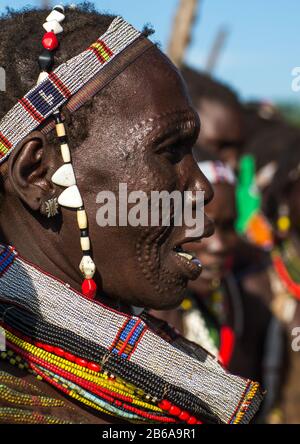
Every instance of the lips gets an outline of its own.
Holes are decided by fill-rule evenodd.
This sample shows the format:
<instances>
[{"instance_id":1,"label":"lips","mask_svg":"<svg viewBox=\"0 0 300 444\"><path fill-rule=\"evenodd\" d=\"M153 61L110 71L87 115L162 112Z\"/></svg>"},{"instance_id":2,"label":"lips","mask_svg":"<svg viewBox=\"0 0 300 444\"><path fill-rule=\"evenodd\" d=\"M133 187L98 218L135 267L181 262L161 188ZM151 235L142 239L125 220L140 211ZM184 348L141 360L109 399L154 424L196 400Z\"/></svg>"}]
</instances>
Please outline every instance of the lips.
<instances>
[{"instance_id":1,"label":"lips","mask_svg":"<svg viewBox=\"0 0 300 444\"><path fill-rule=\"evenodd\" d=\"M201 261L197 258L196 254L188 249L188 243L196 243L200 242L202 238L211 236L214 231L214 225L210 220L205 227L205 229L202 235L198 237L186 237L181 239L177 241L174 247L172 252L176 266L177 270L183 274L186 278L190 280L194 280L198 278L202 271L202 265Z\"/></svg>"},{"instance_id":2,"label":"lips","mask_svg":"<svg viewBox=\"0 0 300 444\"><path fill-rule=\"evenodd\" d=\"M187 278L192 280L196 279L200 276L202 269L202 265L200 261L194 253L185 251L181 246L176 246L173 251L174 257L178 267L181 271Z\"/></svg>"}]
</instances>

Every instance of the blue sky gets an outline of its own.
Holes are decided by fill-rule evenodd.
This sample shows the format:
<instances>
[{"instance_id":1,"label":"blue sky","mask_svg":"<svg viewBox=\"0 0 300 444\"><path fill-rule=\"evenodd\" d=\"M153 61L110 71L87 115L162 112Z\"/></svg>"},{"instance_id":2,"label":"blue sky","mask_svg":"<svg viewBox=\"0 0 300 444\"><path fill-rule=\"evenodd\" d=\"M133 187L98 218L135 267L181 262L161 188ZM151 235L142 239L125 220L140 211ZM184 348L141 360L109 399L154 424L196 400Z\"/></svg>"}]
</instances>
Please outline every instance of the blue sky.
<instances>
[{"instance_id":1,"label":"blue sky","mask_svg":"<svg viewBox=\"0 0 300 444\"><path fill-rule=\"evenodd\" d=\"M192 43L186 55L186 61L196 67L203 67L216 34L221 26L226 26L230 32L223 52L214 74L219 79L233 85L244 99L258 98L276 100L291 100L300 101L300 92L296 93L291 90L291 71L293 67L300 66L300 29L299 25L300 9L300 0L201 0L198 17L194 29ZM98 9L121 14L136 27L140 28L147 22L151 23L156 30L155 40L161 42L163 50L167 47L171 24L179 0L95 0L95 4ZM42 0L0 0L0 11L4 11L4 6L9 5L16 8L27 5L39 6ZM78 3L78 0L71 0L70 3Z\"/></svg>"}]
</instances>

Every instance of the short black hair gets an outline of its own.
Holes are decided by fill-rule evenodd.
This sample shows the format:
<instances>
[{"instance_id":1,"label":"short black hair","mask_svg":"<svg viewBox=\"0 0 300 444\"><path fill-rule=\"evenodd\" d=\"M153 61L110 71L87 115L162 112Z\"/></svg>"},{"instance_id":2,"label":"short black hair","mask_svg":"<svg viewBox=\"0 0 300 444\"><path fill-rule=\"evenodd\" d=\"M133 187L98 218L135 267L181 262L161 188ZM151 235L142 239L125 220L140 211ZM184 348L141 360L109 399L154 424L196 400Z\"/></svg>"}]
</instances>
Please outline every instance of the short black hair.
<instances>
[{"instance_id":1,"label":"short black hair","mask_svg":"<svg viewBox=\"0 0 300 444\"><path fill-rule=\"evenodd\" d=\"M187 66L184 66L181 70L182 75L187 85L188 91L195 106L199 105L199 102L204 99L209 99L218 101L227 106L240 109L241 107L237 93L232 89L228 86L214 79L209 75L205 73L198 71Z\"/></svg>"},{"instance_id":2,"label":"short black hair","mask_svg":"<svg viewBox=\"0 0 300 444\"><path fill-rule=\"evenodd\" d=\"M284 123L281 124L278 123L271 125L260 128L244 146L244 152L252 154L254 156L256 163L256 170L258 170L272 161L282 162L284 160L282 156L283 155L299 143L299 138L300 132L297 128L291 127Z\"/></svg>"},{"instance_id":3,"label":"short black hair","mask_svg":"<svg viewBox=\"0 0 300 444\"><path fill-rule=\"evenodd\" d=\"M279 207L284 198L291 189L293 182L300 180L300 132L295 130L289 139L285 141L285 145L281 150L280 154L278 154L277 160L278 168L274 176L271 184L267 192L266 200L264 209L270 220L275 221L278 216Z\"/></svg>"}]
</instances>

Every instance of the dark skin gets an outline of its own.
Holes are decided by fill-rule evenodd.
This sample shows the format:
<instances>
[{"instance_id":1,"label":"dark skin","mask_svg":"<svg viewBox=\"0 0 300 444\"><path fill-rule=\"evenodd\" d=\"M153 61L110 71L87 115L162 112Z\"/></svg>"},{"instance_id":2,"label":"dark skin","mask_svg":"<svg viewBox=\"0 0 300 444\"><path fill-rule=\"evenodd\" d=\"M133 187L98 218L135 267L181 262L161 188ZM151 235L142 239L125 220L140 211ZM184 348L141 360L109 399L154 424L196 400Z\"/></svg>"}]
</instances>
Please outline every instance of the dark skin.
<instances>
[{"instance_id":1,"label":"dark skin","mask_svg":"<svg viewBox=\"0 0 300 444\"><path fill-rule=\"evenodd\" d=\"M188 241L185 226L173 228L157 227L99 227L96 222L96 215L99 205L95 200L100 190L118 191L119 182L128 183L128 191L141 190L148 193L152 190L204 191L206 203L212 199L213 193L210 185L198 168L193 158L191 149L198 136L200 126L198 116L191 106L184 84L175 67L154 47L129 67L107 87L104 93L94 98L93 107L90 117L90 129L88 138L79 147L71 147L74 168L79 188L84 201L89 220L89 228L94 260L98 269L95 279L100 289L103 285L103 293L99 292L98 299L125 310L128 305L144 306L162 309L179 305L189 279L199 276L196 272L177 258L173 248ZM45 213L45 201L61 193L62 189L51 182L52 175L62 163L59 146L52 146L40 132L36 131L27 137L10 157L8 177L5 183L5 192L0 220L4 240L16 247L20 254L43 269L80 291L83 278L78 268L81 258L76 212L62 207L60 216L48 219ZM115 420L101 415L87 416L82 406L75 406L88 422L108 423ZM46 394L56 397L56 391L46 383L39 383ZM212 224L206 217L204 237L213 232ZM36 383L32 375L26 375L27 380ZM65 418L64 412L60 412L58 417Z\"/></svg>"},{"instance_id":2,"label":"dark skin","mask_svg":"<svg viewBox=\"0 0 300 444\"><path fill-rule=\"evenodd\" d=\"M237 241L234 225L236 217L235 194L235 187L229 184L214 184L214 199L209 204L206 211L210 218L214 221L215 227L215 231L210 240L203 239L201 243L191 244L191 248L195 251L203 266L203 270L200 277L196 280L189 283L189 288L202 297L209 296L214 286L214 284L218 286L218 284L228 271L229 267L229 260Z\"/></svg>"},{"instance_id":3,"label":"dark skin","mask_svg":"<svg viewBox=\"0 0 300 444\"><path fill-rule=\"evenodd\" d=\"M89 227L94 259L98 271L95 277L97 283L111 299L126 304L162 309L176 306L181 303L183 292L189 279L197 277L198 273L179 261L173 248L190 240L186 238L187 227L168 228L162 227L99 227L96 222L96 213L99 206L96 202L96 197L100 190L118 191L119 182L128 183L128 191L141 190L148 193L152 190L204 191L206 202L211 200L213 193L209 183L199 170L193 158L191 149L199 134L199 120L191 105L181 78L176 69L156 48L152 48L129 67L106 88L105 93L96 97L90 119L90 131L88 137L81 146L72 151L74 169L89 218ZM80 290L82 277L78 268L81 257L75 211L63 208L59 217L48 220L45 216L44 204L46 200L61 193L62 189L52 184L51 176L62 163L60 152L55 146L50 146L41 133L36 132L28 136L9 158L9 177L5 184L5 195L0 220L4 238L16 247L20 254L50 273ZM204 237L212 233L212 223L206 218Z\"/></svg>"},{"instance_id":4,"label":"dark skin","mask_svg":"<svg viewBox=\"0 0 300 444\"><path fill-rule=\"evenodd\" d=\"M197 108L201 117L201 131L197 143L198 145L215 154L225 163L227 163L235 170L237 169L239 154L241 146L243 142L243 123L241 110L222 103L219 101L205 98L198 104Z\"/></svg>"},{"instance_id":5,"label":"dark skin","mask_svg":"<svg viewBox=\"0 0 300 444\"><path fill-rule=\"evenodd\" d=\"M214 199L206 206L206 213L210 219L214 221L215 230L213 235L208 239L204 239L200 242L191 242L188 247L188 250L194 253L202 263L203 269L200 277L193 281L189 282L188 288L194 292L200 298L209 297L213 289L214 282L217 286L228 271L228 260L237 242L237 238L234 227L234 223L236 218L235 191L235 187L229 184L223 183L213 185L214 193ZM180 312L175 310L161 312L154 312L154 315L165 320L175 327L180 331L183 331Z\"/></svg>"}]
</instances>

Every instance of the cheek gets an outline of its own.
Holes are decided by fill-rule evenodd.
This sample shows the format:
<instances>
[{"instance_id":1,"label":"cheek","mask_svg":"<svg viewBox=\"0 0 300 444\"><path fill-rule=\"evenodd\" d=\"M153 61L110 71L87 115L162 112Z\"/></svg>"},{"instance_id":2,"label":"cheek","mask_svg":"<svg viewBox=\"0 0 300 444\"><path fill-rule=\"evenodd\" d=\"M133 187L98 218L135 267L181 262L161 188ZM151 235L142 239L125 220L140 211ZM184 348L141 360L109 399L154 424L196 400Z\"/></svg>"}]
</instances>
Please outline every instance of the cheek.
<instances>
[{"instance_id":1,"label":"cheek","mask_svg":"<svg viewBox=\"0 0 300 444\"><path fill-rule=\"evenodd\" d=\"M145 149L136 156L135 157L135 162L132 162L126 169L126 181L130 190L141 190L145 192L149 195L151 191L171 191L177 188L177 175L176 168L161 155L149 152Z\"/></svg>"}]
</instances>

